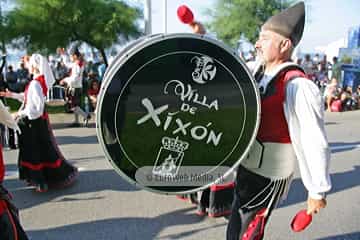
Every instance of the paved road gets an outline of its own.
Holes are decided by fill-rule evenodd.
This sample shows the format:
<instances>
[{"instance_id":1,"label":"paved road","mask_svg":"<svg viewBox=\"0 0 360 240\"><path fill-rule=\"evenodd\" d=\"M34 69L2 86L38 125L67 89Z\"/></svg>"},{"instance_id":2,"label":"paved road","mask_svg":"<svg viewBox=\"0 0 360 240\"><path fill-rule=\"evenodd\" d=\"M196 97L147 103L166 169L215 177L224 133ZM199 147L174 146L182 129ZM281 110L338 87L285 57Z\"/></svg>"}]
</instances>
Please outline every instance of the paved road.
<instances>
[{"instance_id":1,"label":"paved road","mask_svg":"<svg viewBox=\"0 0 360 240\"><path fill-rule=\"evenodd\" d=\"M194 213L195 209L192 205L179 201L175 197L155 194L135 188L120 178L105 159L97 141L94 123L90 128L69 129L63 123L70 123L72 115L58 114L51 117L55 130L55 134L65 157L81 169L79 180L73 187L57 191L52 191L42 194L36 193L17 179L16 172L17 150L5 151L4 155L8 172L5 182L6 187L12 191L17 205L20 209L22 223L32 240L73 240L164 239L224 239L227 221L223 218L213 219L197 217ZM266 234L266 239L273 240L360 240L360 234L360 123L360 111L340 113L326 113L326 126L333 153L331 168L333 188L328 197L328 208L315 217L312 225L304 232L295 234L290 231L289 224L294 213L305 206L306 193L297 173L287 200L274 212Z\"/></svg>"}]
</instances>

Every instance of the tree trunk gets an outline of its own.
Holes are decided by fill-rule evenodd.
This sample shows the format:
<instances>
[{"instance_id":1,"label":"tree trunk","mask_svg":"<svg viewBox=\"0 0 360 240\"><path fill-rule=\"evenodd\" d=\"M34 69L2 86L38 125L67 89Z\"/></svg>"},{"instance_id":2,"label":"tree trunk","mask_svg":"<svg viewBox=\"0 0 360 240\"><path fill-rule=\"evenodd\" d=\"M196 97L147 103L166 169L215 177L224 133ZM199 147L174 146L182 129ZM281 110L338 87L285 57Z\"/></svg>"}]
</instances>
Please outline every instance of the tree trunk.
<instances>
[{"instance_id":1,"label":"tree trunk","mask_svg":"<svg viewBox=\"0 0 360 240\"><path fill-rule=\"evenodd\" d=\"M103 49L99 49L102 57L105 64L106 68L108 67L108 63L107 58L105 52L105 50Z\"/></svg>"},{"instance_id":2,"label":"tree trunk","mask_svg":"<svg viewBox=\"0 0 360 240\"><path fill-rule=\"evenodd\" d=\"M6 52L6 44L4 40L2 40L1 43L1 49L3 54L6 54L7 50Z\"/></svg>"}]
</instances>

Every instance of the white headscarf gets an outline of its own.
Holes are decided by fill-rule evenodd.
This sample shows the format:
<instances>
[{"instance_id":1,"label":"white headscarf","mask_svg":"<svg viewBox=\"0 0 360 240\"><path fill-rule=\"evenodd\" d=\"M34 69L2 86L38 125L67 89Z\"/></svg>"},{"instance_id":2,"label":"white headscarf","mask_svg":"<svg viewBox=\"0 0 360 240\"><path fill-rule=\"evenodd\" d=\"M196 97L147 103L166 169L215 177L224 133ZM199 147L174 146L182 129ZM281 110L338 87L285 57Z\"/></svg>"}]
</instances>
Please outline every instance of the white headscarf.
<instances>
[{"instance_id":1,"label":"white headscarf","mask_svg":"<svg viewBox=\"0 0 360 240\"><path fill-rule=\"evenodd\" d=\"M34 67L38 69L41 75L44 75L46 84L48 89L50 89L55 82L55 79L53 75L52 71L48 62L46 58L43 56L39 54L32 54L32 55L29 61L29 65Z\"/></svg>"}]
</instances>

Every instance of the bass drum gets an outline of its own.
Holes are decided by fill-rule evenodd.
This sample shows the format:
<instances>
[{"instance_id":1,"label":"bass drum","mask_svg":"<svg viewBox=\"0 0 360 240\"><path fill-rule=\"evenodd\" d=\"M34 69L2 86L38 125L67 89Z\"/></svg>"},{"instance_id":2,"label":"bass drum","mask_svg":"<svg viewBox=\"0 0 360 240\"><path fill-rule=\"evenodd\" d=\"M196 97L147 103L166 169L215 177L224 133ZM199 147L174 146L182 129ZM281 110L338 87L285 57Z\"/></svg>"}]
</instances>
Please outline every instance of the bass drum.
<instances>
[{"instance_id":1,"label":"bass drum","mask_svg":"<svg viewBox=\"0 0 360 240\"><path fill-rule=\"evenodd\" d=\"M257 134L260 114L260 98L255 82L248 69L235 52L214 39L192 34L161 34L140 39L127 46L111 64L106 72L98 99L97 114L97 134L105 155L119 174L131 183L151 191L172 194L181 194L199 191L215 183L221 183L225 177L234 171L247 154Z\"/></svg>"},{"instance_id":2,"label":"bass drum","mask_svg":"<svg viewBox=\"0 0 360 240\"><path fill-rule=\"evenodd\" d=\"M129 50L142 42L143 42L150 39L160 35L161 34L155 34L153 35L149 35L141 37L126 44L120 51L113 60L112 64L109 65L106 70L103 77L103 83L101 84L106 84L105 81L109 79L107 76L107 75L112 73L116 68L117 64L116 66L115 62L123 61L120 59L125 58L126 58L127 53Z\"/></svg>"}]
</instances>

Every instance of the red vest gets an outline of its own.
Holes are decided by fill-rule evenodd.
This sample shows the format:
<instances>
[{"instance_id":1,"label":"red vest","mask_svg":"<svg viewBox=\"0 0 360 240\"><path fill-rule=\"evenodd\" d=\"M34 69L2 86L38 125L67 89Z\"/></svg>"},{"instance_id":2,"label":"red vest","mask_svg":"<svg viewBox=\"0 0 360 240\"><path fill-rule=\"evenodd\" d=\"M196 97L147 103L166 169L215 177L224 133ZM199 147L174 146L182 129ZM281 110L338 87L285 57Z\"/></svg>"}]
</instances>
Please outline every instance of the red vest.
<instances>
[{"instance_id":1,"label":"red vest","mask_svg":"<svg viewBox=\"0 0 360 240\"><path fill-rule=\"evenodd\" d=\"M278 73L271 81L268 85L265 93L261 95L261 116L259 129L257 137L261 142L291 143L288 127L285 116L284 111L284 104L286 92L286 84L291 80L297 77L305 77L305 74L300 67L292 65L285 68Z\"/></svg>"}]
</instances>

